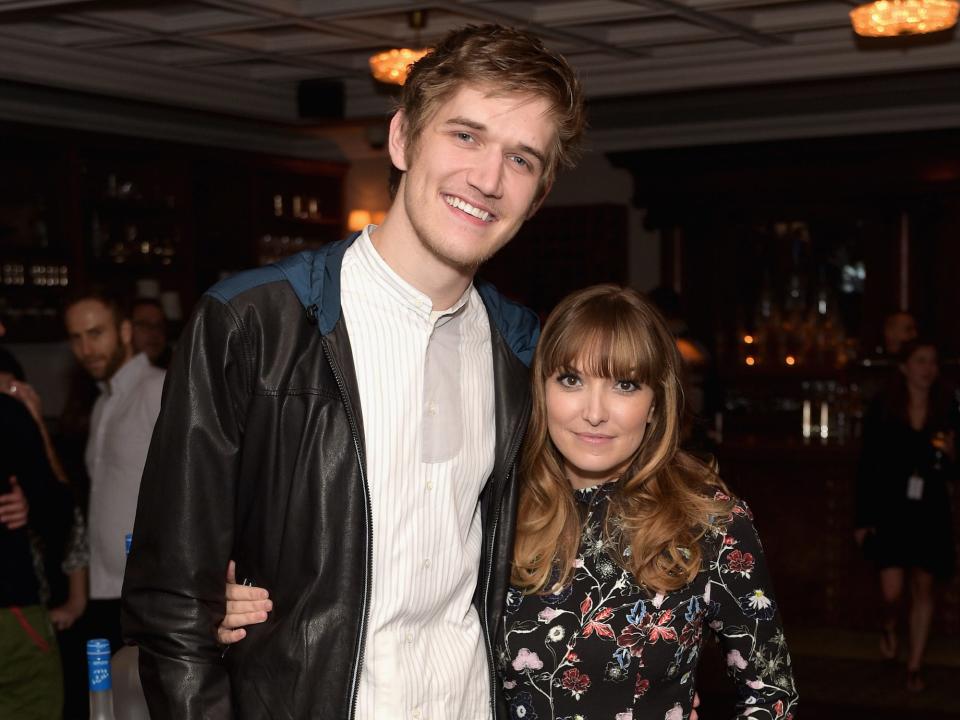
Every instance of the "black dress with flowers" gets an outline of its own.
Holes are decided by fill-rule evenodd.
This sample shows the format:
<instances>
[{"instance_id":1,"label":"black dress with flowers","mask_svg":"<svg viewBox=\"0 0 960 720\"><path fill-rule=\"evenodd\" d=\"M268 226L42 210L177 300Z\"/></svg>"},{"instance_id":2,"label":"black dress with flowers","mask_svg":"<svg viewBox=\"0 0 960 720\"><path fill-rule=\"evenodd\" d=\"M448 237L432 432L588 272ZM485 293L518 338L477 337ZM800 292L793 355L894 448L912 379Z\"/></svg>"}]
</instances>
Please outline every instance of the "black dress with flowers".
<instances>
[{"instance_id":1,"label":"black dress with flowers","mask_svg":"<svg viewBox=\"0 0 960 720\"><path fill-rule=\"evenodd\" d=\"M738 716L753 720L796 717L797 698L791 664L759 540L746 505L737 501L731 518L703 538L703 567L692 583L667 595L650 593L612 559L613 548L603 539L602 528L613 484L574 491L585 507L585 522L573 582L554 595L527 595L510 588L502 637L498 645L499 678L513 718L548 720L684 720L691 712L699 654L707 628L713 631L721 642L727 668L738 687Z\"/></svg>"}]
</instances>

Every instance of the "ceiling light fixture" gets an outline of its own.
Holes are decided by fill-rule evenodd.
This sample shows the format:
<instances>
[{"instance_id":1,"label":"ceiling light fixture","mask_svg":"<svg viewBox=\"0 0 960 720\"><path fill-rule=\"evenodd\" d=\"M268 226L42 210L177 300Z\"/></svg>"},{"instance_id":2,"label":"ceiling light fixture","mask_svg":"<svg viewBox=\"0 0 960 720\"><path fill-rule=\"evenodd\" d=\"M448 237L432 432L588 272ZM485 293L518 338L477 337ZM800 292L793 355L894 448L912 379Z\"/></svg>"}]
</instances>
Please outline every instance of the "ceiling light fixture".
<instances>
[{"instance_id":1,"label":"ceiling light fixture","mask_svg":"<svg viewBox=\"0 0 960 720\"><path fill-rule=\"evenodd\" d=\"M878 0L857 7L849 13L856 34L866 37L886 37L932 33L946 30L956 25L960 8L959 0Z\"/></svg>"},{"instance_id":2,"label":"ceiling light fixture","mask_svg":"<svg viewBox=\"0 0 960 720\"><path fill-rule=\"evenodd\" d=\"M410 66L428 53L432 49L428 48L413 49L409 48L394 48L389 50L375 54L369 58L369 64L372 75L377 81L390 84L403 85L406 79ZM414 38L415 44L419 45L419 31L426 25L426 11L417 10L409 13L408 20L410 26L415 32Z\"/></svg>"}]
</instances>

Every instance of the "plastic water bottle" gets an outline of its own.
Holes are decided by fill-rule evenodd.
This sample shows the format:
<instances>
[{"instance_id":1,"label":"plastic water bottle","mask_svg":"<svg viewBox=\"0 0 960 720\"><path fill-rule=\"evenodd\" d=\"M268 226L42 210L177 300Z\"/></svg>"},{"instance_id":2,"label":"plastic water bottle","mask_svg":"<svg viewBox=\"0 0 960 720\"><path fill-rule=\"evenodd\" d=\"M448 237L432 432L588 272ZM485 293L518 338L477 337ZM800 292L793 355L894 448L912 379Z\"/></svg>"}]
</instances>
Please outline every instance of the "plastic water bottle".
<instances>
[{"instance_id":1,"label":"plastic water bottle","mask_svg":"<svg viewBox=\"0 0 960 720\"><path fill-rule=\"evenodd\" d=\"M111 682L111 653L110 644L107 639L92 639L87 642L88 679L89 687L89 714L90 720L115 720Z\"/></svg>"},{"instance_id":2,"label":"plastic water bottle","mask_svg":"<svg viewBox=\"0 0 960 720\"><path fill-rule=\"evenodd\" d=\"M143 692L139 674L139 650L136 646L126 645L116 652L112 659L113 687L116 703L116 720L151 720ZM129 554L132 536L128 533L125 537L125 551Z\"/></svg>"}]
</instances>

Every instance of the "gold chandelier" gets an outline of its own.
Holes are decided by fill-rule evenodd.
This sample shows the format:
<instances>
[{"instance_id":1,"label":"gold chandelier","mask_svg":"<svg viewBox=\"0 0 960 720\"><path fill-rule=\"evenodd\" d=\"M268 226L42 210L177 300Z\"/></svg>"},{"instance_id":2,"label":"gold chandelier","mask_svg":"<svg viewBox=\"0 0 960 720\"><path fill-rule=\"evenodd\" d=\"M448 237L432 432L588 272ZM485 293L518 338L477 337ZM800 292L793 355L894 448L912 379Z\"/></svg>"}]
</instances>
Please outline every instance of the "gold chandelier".
<instances>
[{"instance_id":1,"label":"gold chandelier","mask_svg":"<svg viewBox=\"0 0 960 720\"><path fill-rule=\"evenodd\" d=\"M406 79L409 70L409 66L416 62L428 53L430 49L394 48L390 50L375 54L368 59L372 75L377 80L381 82L399 85L403 85Z\"/></svg>"},{"instance_id":2,"label":"gold chandelier","mask_svg":"<svg viewBox=\"0 0 960 720\"><path fill-rule=\"evenodd\" d=\"M412 49L408 48L395 48L375 54L369 58L369 64L373 77L378 81L385 83L400 85L404 84L411 65L430 52L431 48ZM420 32L426 25L427 15L426 10L413 10L407 14L408 25L414 31L414 42L419 46Z\"/></svg>"},{"instance_id":3,"label":"gold chandelier","mask_svg":"<svg viewBox=\"0 0 960 720\"><path fill-rule=\"evenodd\" d=\"M856 34L866 37L886 37L904 35L931 33L949 29L957 23L960 2L956 0L878 0L858 6L849 13Z\"/></svg>"}]
</instances>

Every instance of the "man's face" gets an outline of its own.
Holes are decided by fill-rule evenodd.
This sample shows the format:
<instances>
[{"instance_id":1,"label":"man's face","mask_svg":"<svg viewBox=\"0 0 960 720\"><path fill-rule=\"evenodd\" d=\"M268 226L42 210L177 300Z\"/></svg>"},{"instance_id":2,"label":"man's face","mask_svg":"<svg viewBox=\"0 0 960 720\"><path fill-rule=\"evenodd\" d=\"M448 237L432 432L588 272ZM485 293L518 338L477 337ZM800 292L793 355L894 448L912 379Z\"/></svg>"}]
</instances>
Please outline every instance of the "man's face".
<instances>
[{"instance_id":1,"label":"man's face","mask_svg":"<svg viewBox=\"0 0 960 720\"><path fill-rule=\"evenodd\" d=\"M394 208L405 215L418 241L437 258L451 266L470 272L512 239L524 221L536 211L537 192L557 130L547 99L531 94L491 95L485 87L461 87L428 119L414 149L407 148L401 112L391 124L391 159L399 169L406 170Z\"/></svg>"},{"instance_id":2,"label":"man's face","mask_svg":"<svg viewBox=\"0 0 960 720\"><path fill-rule=\"evenodd\" d=\"M153 305L147 304L136 305L132 312L132 341L134 352L144 352L152 362L156 361L166 346L166 319L161 309Z\"/></svg>"},{"instance_id":3,"label":"man's face","mask_svg":"<svg viewBox=\"0 0 960 720\"><path fill-rule=\"evenodd\" d=\"M80 301L70 306L65 313L65 323L72 351L80 363L94 379L99 381L108 380L126 361L132 355L130 322L125 320L118 326L109 307L98 300L90 299Z\"/></svg>"}]
</instances>

